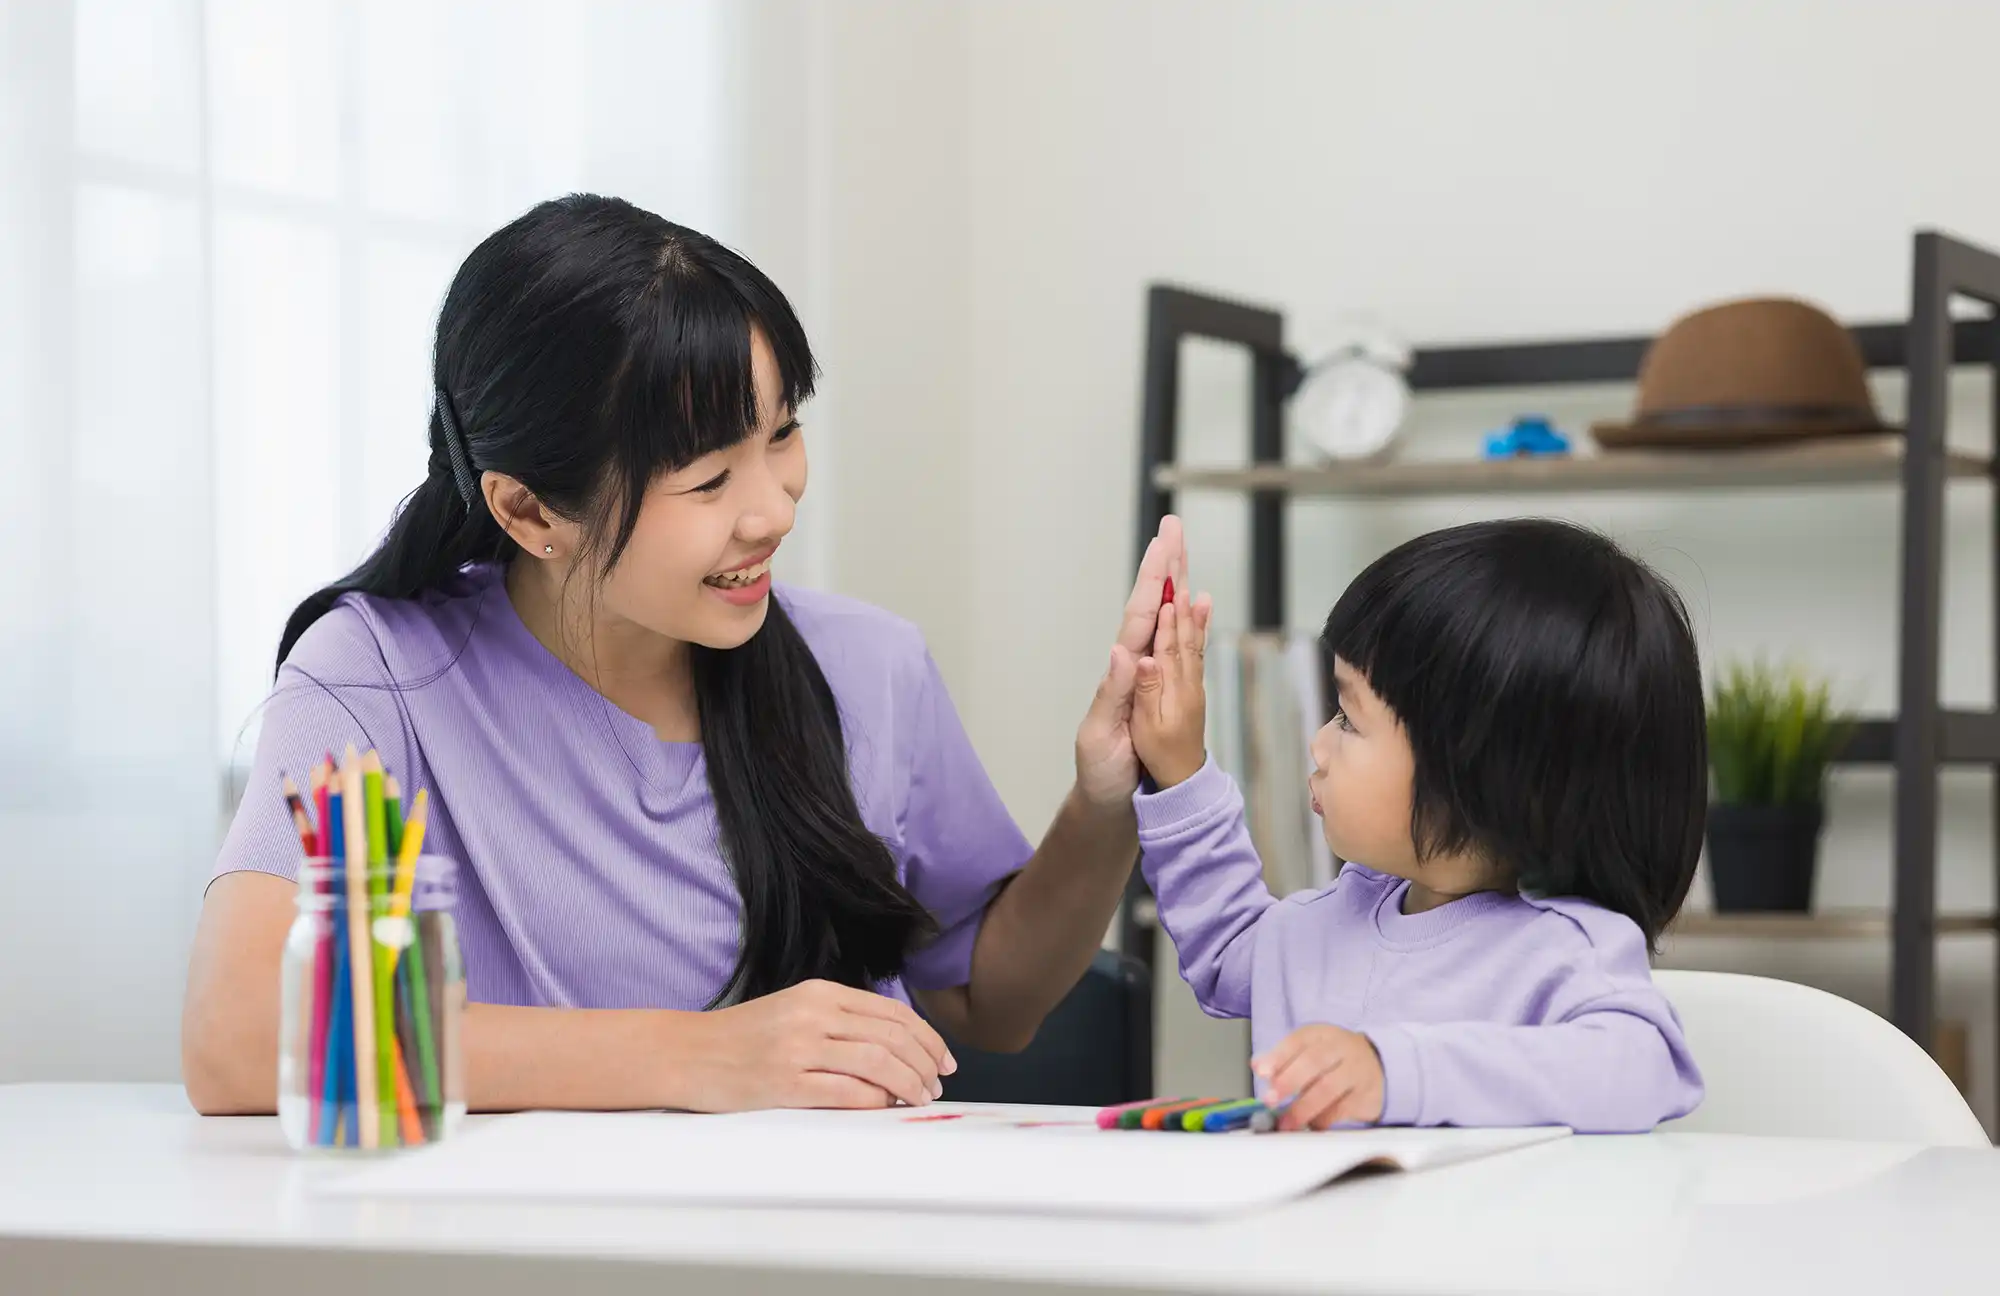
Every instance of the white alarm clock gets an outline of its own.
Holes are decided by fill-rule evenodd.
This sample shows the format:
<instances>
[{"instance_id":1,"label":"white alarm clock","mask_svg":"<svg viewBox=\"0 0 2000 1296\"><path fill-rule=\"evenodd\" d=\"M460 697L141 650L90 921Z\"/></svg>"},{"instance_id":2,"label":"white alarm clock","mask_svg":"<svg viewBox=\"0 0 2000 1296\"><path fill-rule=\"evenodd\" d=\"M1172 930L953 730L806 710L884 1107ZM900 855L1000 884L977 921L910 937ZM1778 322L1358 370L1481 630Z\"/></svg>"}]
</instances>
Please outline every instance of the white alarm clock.
<instances>
[{"instance_id":1,"label":"white alarm clock","mask_svg":"<svg viewBox=\"0 0 2000 1296\"><path fill-rule=\"evenodd\" d=\"M1380 325L1347 320L1328 329L1301 358L1305 372L1287 407L1293 431L1322 456L1335 460L1364 460L1382 457L1389 451L1409 409L1410 392L1405 376L1410 362L1410 349Z\"/></svg>"}]
</instances>

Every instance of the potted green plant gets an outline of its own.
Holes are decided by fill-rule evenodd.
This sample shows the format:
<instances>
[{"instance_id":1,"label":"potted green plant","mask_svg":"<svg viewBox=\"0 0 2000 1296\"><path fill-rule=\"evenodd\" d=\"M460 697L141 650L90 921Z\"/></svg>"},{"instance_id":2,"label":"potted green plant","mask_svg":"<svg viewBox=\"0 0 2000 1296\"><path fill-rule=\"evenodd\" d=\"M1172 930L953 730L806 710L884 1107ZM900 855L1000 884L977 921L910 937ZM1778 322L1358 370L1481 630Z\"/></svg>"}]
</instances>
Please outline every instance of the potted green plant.
<instances>
[{"instance_id":1,"label":"potted green plant","mask_svg":"<svg viewBox=\"0 0 2000 1296\"><path fill-rule=\"evenodd\" d=\"M1776 668L1760 660L1726 664L1711 690L1707 716L1707 739L1713 791L1707 822L1708 867L1716 911L1810 911L1823 811L1827 765L1849 738L1853 721L1833 705L1830 686L1796 666Z\"/></svg>"}]
</instances>

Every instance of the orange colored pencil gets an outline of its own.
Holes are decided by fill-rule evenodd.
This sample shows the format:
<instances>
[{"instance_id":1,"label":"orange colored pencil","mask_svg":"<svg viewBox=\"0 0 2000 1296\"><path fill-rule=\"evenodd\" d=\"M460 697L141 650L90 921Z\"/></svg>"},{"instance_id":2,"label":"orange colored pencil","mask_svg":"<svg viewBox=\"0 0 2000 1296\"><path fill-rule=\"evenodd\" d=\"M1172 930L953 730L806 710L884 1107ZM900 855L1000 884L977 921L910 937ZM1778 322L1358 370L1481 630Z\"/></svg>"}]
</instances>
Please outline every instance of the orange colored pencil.
<instances>
[{"instance_id":1,"label":"orange colored pencil","mask_svg":"<svg viewBox=\"0 0 2000 1296\"><path fill-rule=\"evenodd\" d=\"M402 1143L407 1146L416 1146L425 1142L422 1125L416 1107L414 1094L401 1049L393 1038L390 1043L393 1065L396 1094L396 1106L402 1129Z\"/></svg>"}]
</instances>

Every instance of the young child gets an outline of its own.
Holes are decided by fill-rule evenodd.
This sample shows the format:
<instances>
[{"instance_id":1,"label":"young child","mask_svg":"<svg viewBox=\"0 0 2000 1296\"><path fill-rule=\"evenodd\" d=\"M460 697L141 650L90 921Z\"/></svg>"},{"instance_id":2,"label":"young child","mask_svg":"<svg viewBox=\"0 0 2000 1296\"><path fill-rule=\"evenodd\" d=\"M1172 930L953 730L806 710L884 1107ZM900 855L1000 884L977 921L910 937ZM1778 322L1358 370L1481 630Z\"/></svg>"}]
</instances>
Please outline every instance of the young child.
<instances>
[{"instance_id":1,"label":"young child","mask_svg":"<svg viewBox=\"0 0 2000 1296\"><path fill-rule=\"evenodd\" d=\"M1563 523L1516 519L1450 528L1407 542L1366 568L1332 609L1322 636L1339 708L1313 741L1312 799L1342 870L1329 888L1276 901L1264 885L1236 784L1205 755L1202 623L1183 590L1161 613L1154 653L1140 662L1131 735L1152 782L1135 797L1144 868L1187 981L1210 1016L1250 1018L1260 1098L1285 1107L1284 1129L1348 1124L1497 1126L1561 1124L1582 1132L1638 1132L1693 1110L1704 1090L1672 1009L1650 980L1648 953L1687 895L1700 847L1707 789L1704 707L1697 653L1683 605L1664 581L1601 536Z\"/></svg>"}]
</instances>

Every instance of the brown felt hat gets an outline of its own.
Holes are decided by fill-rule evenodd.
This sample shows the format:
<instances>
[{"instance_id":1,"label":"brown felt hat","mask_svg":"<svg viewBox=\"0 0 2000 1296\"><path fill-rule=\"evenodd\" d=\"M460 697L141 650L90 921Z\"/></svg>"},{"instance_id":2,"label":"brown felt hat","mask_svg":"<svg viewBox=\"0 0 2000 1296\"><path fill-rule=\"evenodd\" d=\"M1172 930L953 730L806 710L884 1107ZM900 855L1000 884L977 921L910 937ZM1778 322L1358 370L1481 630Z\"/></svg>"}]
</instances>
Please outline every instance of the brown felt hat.
<instances>
[{"instance_id":1,"label":"brown felt hat","mask_svg":"<svg viewBox=\"0 0 2000 1296\"><path fill-rule=\"evenodd\" d=\"M1594 424L1591 435L1605 448L1710 448L1893 432L1878 416L1867 384L1865 361L1851 333L1829 314L1805 302L1786 298L1756 298L1714 304L1679 318L1649 346L1640 369L1635 413L1629 421Z\"/></svg>"}]
</instances>

